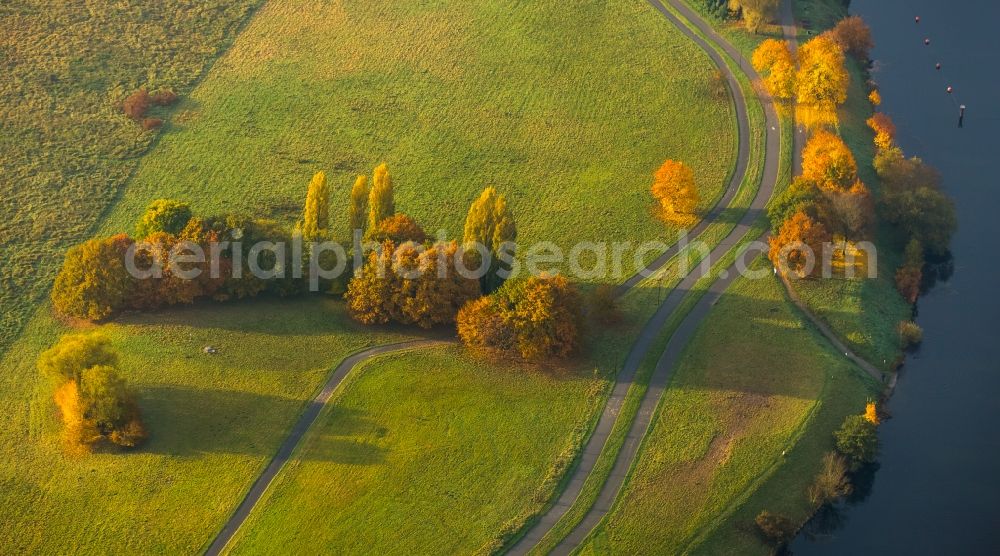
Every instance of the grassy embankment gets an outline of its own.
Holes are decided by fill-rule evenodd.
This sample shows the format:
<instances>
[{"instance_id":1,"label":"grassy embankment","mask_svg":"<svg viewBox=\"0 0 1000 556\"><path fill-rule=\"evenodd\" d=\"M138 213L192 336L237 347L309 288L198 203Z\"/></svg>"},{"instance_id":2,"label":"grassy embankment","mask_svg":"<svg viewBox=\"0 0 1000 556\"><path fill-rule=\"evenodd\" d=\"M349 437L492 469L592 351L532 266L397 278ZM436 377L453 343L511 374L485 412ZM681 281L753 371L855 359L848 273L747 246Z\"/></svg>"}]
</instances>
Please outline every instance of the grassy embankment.
<instances>
[{"instance_id":1,"label":"grassy embankment","mask_svg":"<svg viewBox=\"0 0 1000 556\"><path fill-rule=\"evenodd\" d=\"M380 7L350 2L308 6L313 17L302 17L303 6L274 1L265 6L199 87L180 105L156 149L146 157L100 232L127 230L149 199L168 196L192 202L199 213L244 210L290 222L297 212L310 173L325 168L336 184L333 206L343 207L350 175L367 171L383 157L391 163L397 180L397 205L427 224L458 231L468 202L484 185L495 184L513 201L524 240L649 239L666 235L649 216L648 175L665 157L682 158L696 169L707 205L717 199L731 165L736 133L730 104L708 98L708 59L651 13L625 2L582 10L555 3L506 11L486 1L435 8L409 2ZM124 319L102 327L123 351L125 376L138 390L153 438L142 450L130 455L97 454L78 460L62 456L50 389L37 378L33 359L66 328L41 311L5 358L0 404L10 418L0 437L0 449L13 464L0 473L4 545L31 551L58 550L72 540L80 550L196 551L205 546L265 464L327 371L348 353L410 334L354 326L338 302L307 299L201 306ZM635 306L622 328L604 331L585 360L558 372L576 379L557 381L547 374L526 375L531 384L552 386L518 406L540 431L561 439L559 454L537 445L521 446L532 470L514 470L535 479L532 495L497 511L494 523L469 523L470 539L489 530L491 539L541 505L587 429L610 376L618 369L645 306ZM513 400L525 385L499 379L483 399L470 398L445 415L451 426L482 418L485 431L499 416L479 411L500 398ZM435 374L415 375L426 387L469 380L478 365L448 357ZM464 446L471 454L494 448L494 439L474 435ZM389 413L379 427L403 431L405 416ZM474 460L465 469L470 476L491 471L495 462ZM203 345L220 346L219 358L200 354ZM358 462L371 448L356 442ZM447 477L448 466L430 470Z\"/></svg>"}]
</instances>

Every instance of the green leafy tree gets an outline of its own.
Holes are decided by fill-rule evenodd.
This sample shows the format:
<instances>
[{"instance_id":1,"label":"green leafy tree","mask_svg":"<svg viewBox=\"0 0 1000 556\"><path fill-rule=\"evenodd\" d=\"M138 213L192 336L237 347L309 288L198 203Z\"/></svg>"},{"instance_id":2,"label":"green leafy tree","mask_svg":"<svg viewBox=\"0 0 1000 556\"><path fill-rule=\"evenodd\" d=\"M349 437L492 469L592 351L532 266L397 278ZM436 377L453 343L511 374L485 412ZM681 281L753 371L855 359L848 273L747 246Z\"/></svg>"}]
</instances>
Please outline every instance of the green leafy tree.
<instances>
[{"instance_id":1,"label":"green leafy tree","mask_svg":"<svg viewBox=\"0 0 1000 556\"><path fill-rule=\"evenodd\" d=\"M37 362L38 371L59 383L69 380L77 380L85 369L96 366L114 366L118 364L118 355L112 348L109 340L105 336L98 334L68 334L61 337L56 344L41 354Z\"/></svg>"},{"instance_id":2,"label":"green leafy tree","mask_svg":"<svg viewBox=\"0 0 1000 556\"><path fill-rule=\"evenodd\" d=\"M386 164L382 163L374 171L373 181L369 196L368 204L369 212L368 229L373 229L377 228L381 221L395 214L393 183Z\"/></svg>"},{"instance_id":3,"label":"green leafy tree","mask_svg":"<svg viewBox=\"0 0 1000 556\"><path fill-rule=\"evenodd\" d=\"M876 425L866 419L864 415L850 415L845 420L840 429L834 433L837 450L847 458L852 470L856 470L865 464L874 462L878 453L878 441Z\"/></svg>"},{"instance_id":4,"label":"green leafy tree","mask_svg":"<svg viewBox=\"0 0 1000 556\"><path fill-rule=\"evenodd\" d=\"M51 300L56 311L65 316L95 321L105 319L124 307L135 282L128 272L124 260L125 254L132 242L126 235L122 235L90 240L69 250L51 291Z\"/></svg>"},{"instance_id":5,"label":"green leafy tree","mask_svg":"<svg viewBox=\"0 0 1000 556\"><path fill-rule=\"evenodd\" d=\"M315 174L309 183L301 228L303 239L307 241L317 241L323 239L327 234L329 226L329 191L325 174L321 171Z\"/></svg>"},{"instance_id":6,"label":"green leafy tree","mask_svg":"<svg viewBox=\"0 0 1000 556\"><path fill-rule=\"evenodd\" d=\"M143 239L157 232L164 232L176 235L182 231L192 216L190 206L186 203L169 199L158 199L149 204L145 212L136 225L136 238Z\"/></svg>"},{"instance_id":7,"label":"green leafy tree","mask_svg":"<svg viewBox=\"0 0 1000 556\"><path fill-rule=\"evenodd\" d=\"M487 293L493 292L502 285L504 280L500 270L510 271L510 264L502 259L501 251L506 242L510 248L507 254L508 261L513 255L513 245L517 237L517 230L513 215L504 196L498 194L494 187L487 187L471 205L465 222L463 243L467 250L478 258L480 253L473 249L473 245L482 245L489 254L489 270L480 280L482 290ZM476 264L484 264L480 259Z\"/></svg>"}]
</instances>

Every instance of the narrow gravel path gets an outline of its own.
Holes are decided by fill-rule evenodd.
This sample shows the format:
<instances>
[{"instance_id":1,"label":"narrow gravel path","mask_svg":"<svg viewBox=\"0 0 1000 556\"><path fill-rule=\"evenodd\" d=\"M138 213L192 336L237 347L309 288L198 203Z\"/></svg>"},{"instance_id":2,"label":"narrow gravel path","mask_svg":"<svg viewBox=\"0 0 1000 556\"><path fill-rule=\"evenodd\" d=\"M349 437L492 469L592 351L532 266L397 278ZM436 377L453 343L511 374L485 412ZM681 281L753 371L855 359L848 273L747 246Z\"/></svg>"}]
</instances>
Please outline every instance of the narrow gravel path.
<instances>
[{"instance_id":1,"label":"narrow gravel path","mask_svg":"<svg viewBox=\"0 0 1000 556\"><path fill-rule=\"evenodd\" d=\"M371 348L350 356L343 360L331 374L320 392L311 402L295 424L269 464L253 485L239 506L226 523L205 553L212 556L220 554L250 514L263 495L289 459L302 438L318 417L321 411L348 373L358 365L374 357L391 353L448 344L450 342L438 340L416 340Z\"/></svg>"},{"instance_id":2,"label":"narrow gravel path","mask_svg":"<svg viewBox=\"0 0 1000 556\"><path fill-rule=\"evenodd\" d=\"M606 444L639 366L669 318L677 309L688 292L703 275L700 264L672 290L641 331L628 355L594 431L586 444L566 487L556 501L508 552L515 555L526 554L541 540L574 504ZM667 357L666 353L679 352L709 309L712 295L706 295L691 312L671 338L664 356L659 362L624 443L617 455L614 466L597 499L583 519L554 550L553 554L568 554L582 542L593 528L606 514L617 495L631 466L664 386L669 378L670 362L676 357ZM711 251L709 260L718 261L748 234L753 224L761 215L775 188L778 179L780 152L780 123L770 97L762 93L759 98L765 110L766 140L765 163L761 184L751 205L735 228ZM690 29L658 0L649 0L650 4L709 55L726 76L735 99L741 132L737 168L743 169L734 176L736 187L731 183L727 196L696 229L698 234L720 216L722 207L727 206L749 164L749 119L746 112L746 100L735 76L715 49L704 39ZM718 36L708 23L704 21L679 0L672 0L671 5L711 40L745 68L750 66L735 48ZM730 278L716 281L709 293L717 296L735 278L736 272L730 272ZM651 268L659 268L677 252L673 248L651 264ZM642 276L631 278L618 288L621 293L641 282ZM747 74L751 81L760 78L750 69Z\"/></svg>"}]
</instances>

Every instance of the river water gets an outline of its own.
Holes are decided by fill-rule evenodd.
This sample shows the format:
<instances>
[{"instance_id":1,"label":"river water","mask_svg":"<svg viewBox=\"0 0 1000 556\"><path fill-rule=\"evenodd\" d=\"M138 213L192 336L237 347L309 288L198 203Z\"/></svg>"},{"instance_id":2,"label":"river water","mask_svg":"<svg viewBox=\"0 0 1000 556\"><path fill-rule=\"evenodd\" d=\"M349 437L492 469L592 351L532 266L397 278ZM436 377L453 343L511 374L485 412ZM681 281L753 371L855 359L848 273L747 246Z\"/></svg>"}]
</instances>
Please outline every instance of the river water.
<instances>
[{"instance_id":1,"label":"river water","mask_svg":"<svg viewBox=\"0 0 1000 556\"><path fill-rule=\"evenodd\" d=\"M946 190L956 200L960 230L953 239L954 274L919 300L917 321L925 330L924 346L908 359L888 408L894 416L880 427L881 455L869 488L861 488L860 496L815 520L790 548L796 554L1000 554L1000 319L998 246L1000 217L1000 3L995 0L853 0L850 10L870 23L876 41L874 78L880 85L884 109L898 126L898 142L907 154L920 156L942 172ZM958 104L968 105L963 129L957 128Z\"/></svg>"}]
</instances>

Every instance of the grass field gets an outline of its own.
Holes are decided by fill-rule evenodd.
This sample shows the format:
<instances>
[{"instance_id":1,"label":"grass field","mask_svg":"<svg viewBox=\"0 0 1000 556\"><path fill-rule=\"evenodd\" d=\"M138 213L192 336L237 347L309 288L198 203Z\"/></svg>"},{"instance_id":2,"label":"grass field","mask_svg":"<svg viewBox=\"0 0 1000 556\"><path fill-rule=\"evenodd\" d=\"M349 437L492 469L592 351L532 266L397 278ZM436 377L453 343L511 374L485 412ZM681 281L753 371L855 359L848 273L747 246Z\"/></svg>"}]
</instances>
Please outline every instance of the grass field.
<instances>
[{"instance_id":1,"label":"grass field","mask_svg":"<svg viewBox=\"0 0 1000 556\"><path fill-rule=\"evenodd\" d=\"M782 452L797 445L801 438L808 438L813 449L799 456L804 462L783 478L782 488L805 499L805 490L824 450L832 448L831 433L845 414L860 411L870 390L852 368L829 349L788 304L777 279L739 280L727 291L687 348L660 406L625 489L605 521L594 531L580 553L645 553L684 552L728 529L747 527L729 515L746 503L747 495L759 489L767 477L784 467ZM766 553L766 548L751 535L741 539L746 550ZM805 518L806 510L801 503L797 517ZM769 497L755 502L770 503Z\"/></svg>"},{"instance_id":2,"label":"grass field","mask_svg":"<svg viewBox=\"0 0 1000 556\"><path fill-rule=\"evenodd\" d=\"M512 530L549 497L589 426L589 418L600 401L605 381L592 373L552 369L513 368L470 358L462 348L440 348L375 359L358 370L303 443L294 465L283 473L259 512L248 523L233 552L254 554L287 552L355 554L386 553L444 554L488 552L500 545L500 536Z\"/></svg>"},{"instance_id":3,"label":"grass field","mask_svg":"<svg viewBox=\"0 0 1000 556\"><path fill-rule=\"evenodd\" d=\"M191 201L198 212L245 211L289 222L297 215L310 173L324 168L336 182L334 206L343 206L349 177L387 159L397 180L397 204L433 229L438 224L458 233L468 203L485 185L497 185L513 202L524 241L551 239L565 246L574 238L617 240L663 238L670 232L650 217L649 175L665 157L681 158L694 167L707 206L717 198L731 169L736 138L731 105L708 98L709 59L644 4L449 3L439 6L413 1L378 7L354 2L296 3L269 1L195 91L184 100L97 231L128 230L146 202L161 196ZM79 460L62 456L50 388L38 380L33 360L65 330L43 305L2 361L0 405L9 421L0 433L0 451L11 464L0 471L0 543L14 551L59 552L70 543L80 552L123 551L186 553L201 551L249 487L323 377L345 354L407 335L352 325L338 302L309 298L194 307L125 318L103 327L123 353L123 374L137 388L153 438L144 448L130 455L95 454ZM545 374L505 382L512 392L537 387L531 408L565 409L526 421L525 439L508 432L524 468L515 469L522 493L483 521L469 522L468 544L497 542L541 507L590 422L605 381L618 369L645 306L631 310L632 320L593 339L589 359L577 362L578 379L549 389ZM101 73L126 68L130 79L114 91L128 92L146 75L143 58L112 48L91 63L88 90L99 120L117 117L115 130L93 127L94 140L75 142L97 165L80 171L93 186L76 197L17 204L29 217L71 230L38 229L53 241L38 268L49 273L66 243L86 237L152 139L139 133L104 103L116 76ZM471 391L451 416L456 424L497 417L481 426L504 429L507 417L480 411L498 404L497 391ZM48 287L44 272L16 295L2 306L21 322ZM171 66L167 50L156 50L161 70L150 86L171 86L183 93L198 71ZM192 8L193 27L230 33L234 7L214 15ZM484 367L450 358L440 373L467 381ZM81 28L75 44L92 41L91 30L111 28L111 12ZM520 444L537 432L559 440L556 445ZM23 190L42 197L56 179ZM119 150L112 138L119 132L134 141ZM190 46L206 61L218 49ZM220 357L202 355L204 344L222 348ZM499 386L507 375L485 368ZM177 28L172 40L193 42ZM461 438L486 450L480 437ZM59 154L40 142L31 149Z\"/></svg>"},{"instance_id":4,"label":"grass field","mask_svg":"<svg viewBox=\"0 0 1000 556\"><path fill-rule=\"evenodd\" d=\"M156 133L146 132L122 114L116 104L139 86L172 88L183 95L236 33L241 22L261 0L140 0L123 3L110 2L10 0L0 4L0 114L0 240L0 354L14 341L47 291L67 247L86 239L136 167L137 159L155 142Z\"/></svg>"},{"instance_id":5,"label":"grass field","mask_svg":"<svg viewBox=\"0 0 1000 556\"><path fill-rule=\"evenodd\" d=\"M288 428L330 369L345 356L368 346L403 338L400 333L362 328L348 319L338 301L302 300L266 300L221 306L203 306L129 318L101 327L121 352L123 376L137 389L151 437L141 450L128 454L93 454L79 459L62 455L57 418L49 387L34 370L34 357L63 327L44 318L37 319L4 360L0 384L0 403L7 420L0 432L0 450L9 464L0 469L0 545L13 552L60 553L72 544L75 551L86 553L130 552L193 553L204 547L276 450ZM200 352L205 345L217 346L222 353L214 357Z\"/></svg>"},{"instance_id":6,"label":"grass field","mask_svg":"<svg viewBox=\"0 0 1000 556\"><path fill-rule=\"evenodd\" d=\"M401 2L376 4L353 1L303 3L277 0L267 3L200 87L182 104L155 152L146 158L103 230L128 230L135 215L152 199L166 195L191 200L198 212L250 211L288 221L298 216L309 177L317 170L326 170L331 181L334 229L346 235L346 200L353 177L386 160L395 178L397 209L411 213L430 230L445 228L452 236L460 234L467 206L487 184L496 186L512 203L522 242L553 241L565 248L577 240L638 241L675 236L651 215L651 174L665 158L681 159L693 166L706 208L719 196L734 164L736 132L732 103L709 94L709 58L645 3L620 0L609 2Z\"/></svg>"}]
</instances>

